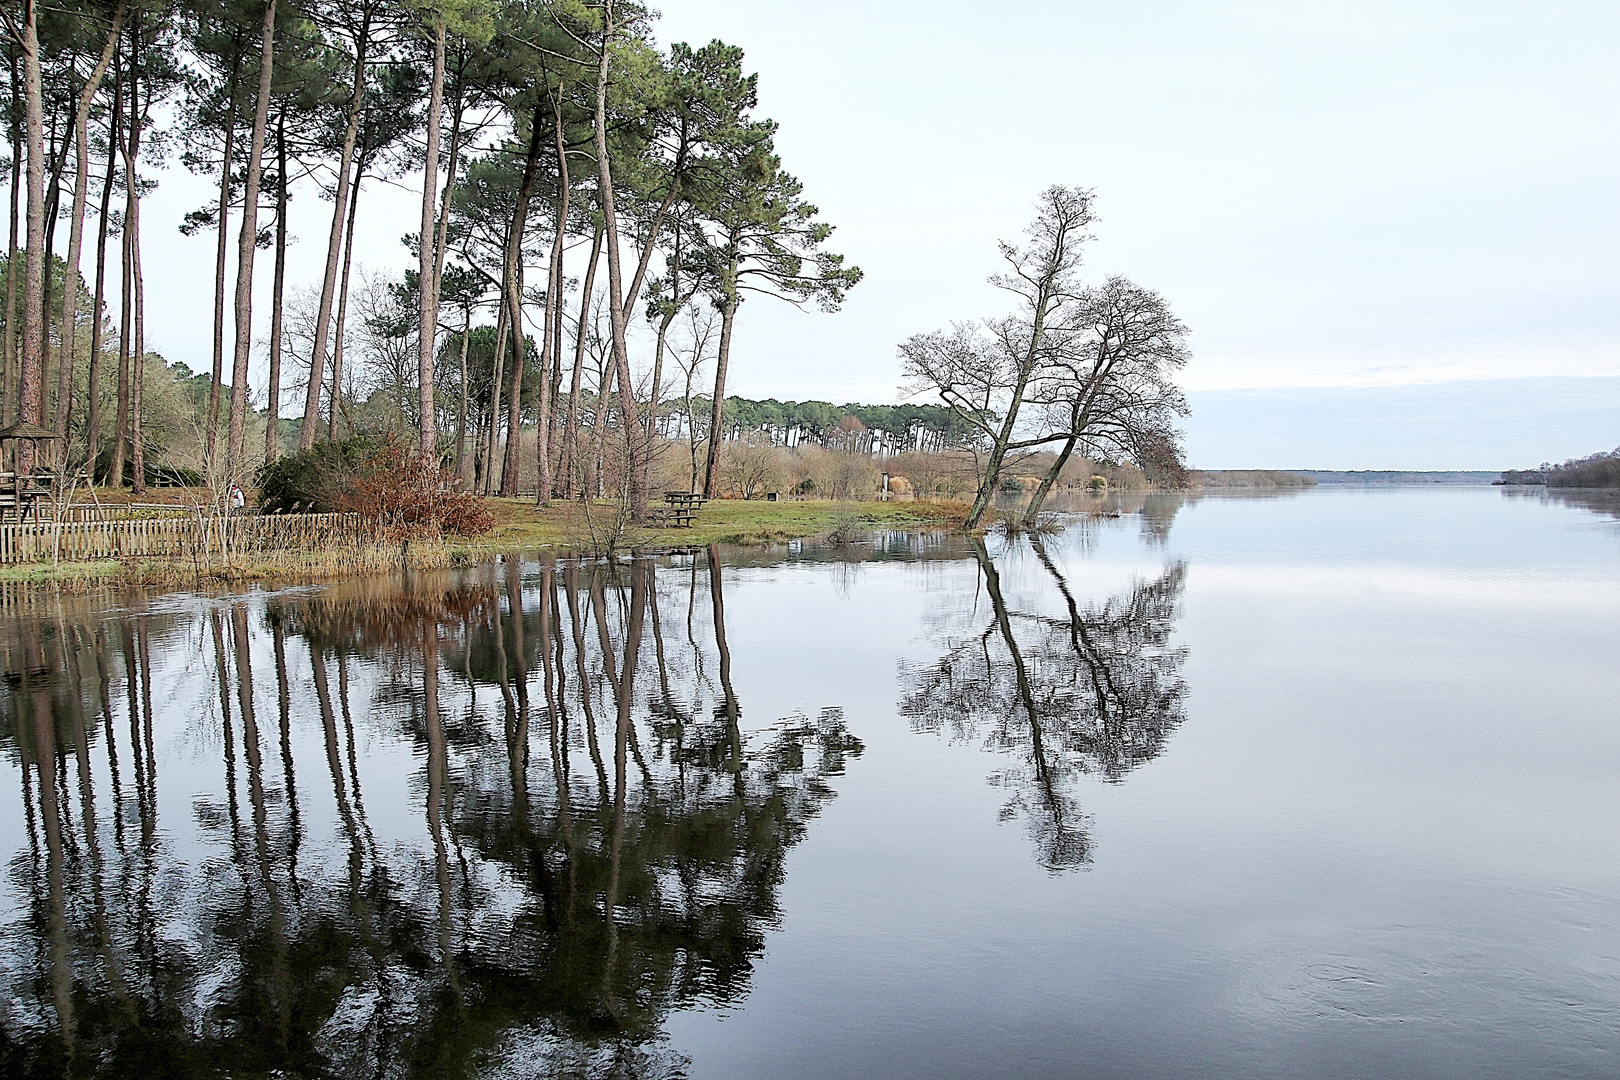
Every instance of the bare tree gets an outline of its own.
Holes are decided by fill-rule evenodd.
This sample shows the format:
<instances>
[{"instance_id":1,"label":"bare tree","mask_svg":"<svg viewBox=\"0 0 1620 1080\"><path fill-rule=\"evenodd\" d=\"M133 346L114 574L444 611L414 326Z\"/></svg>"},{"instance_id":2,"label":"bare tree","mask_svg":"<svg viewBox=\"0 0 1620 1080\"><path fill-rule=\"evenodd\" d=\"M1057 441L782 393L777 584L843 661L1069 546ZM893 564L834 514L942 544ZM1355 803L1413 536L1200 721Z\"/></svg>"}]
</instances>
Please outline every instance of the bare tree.
<instances>
[{"instance_id":1,"label":"bare tree","mask_svg":"<svg viewBox=\"0 0 1620 1080\"><path fill-rule=\"evenodd\" d=\"M1157 292L1139 287L1122 276L1113 276L1097 287L1086 290L1064 310L1061 329L1054 334L1029 395L1031 404L1041 406L1048 434L1063 433L1063 445L1024 512L1026 521L1033 522L1063 468L1076 448L1110 457L1118 453L1141 461L1177 443L1173 420L1188 413L1187 402L1173 378L1188 360L1187 329Z\"/></svg>"},{"instance_id":2,"label":"bare tree","mask_svg":"<svg viewBox=\"0 0 1620 1080\"><path fill-rule=\"evenodd\" d=\"M958 324L952 333L916 334L898 347L913 393L931 391L983 437L986 451L984 475L966 525L976 527L993 497L1006 456L1011 450L1054 440L1055 436L1041 435L1014 443L1026 394L1049 347L1048 334L1055 314L1079 294L1078 271L1083 244L1093 237L1087 230L1093 219L1091 190L1054 185L1040 195L1036 219L1025 230L1029 242L1022 247L1001 241L1000 251L1011 270L991 277L989 282L1019 298L1015 313L984 323L989 339L973 324Z\"/></svg>"}]
</instances>

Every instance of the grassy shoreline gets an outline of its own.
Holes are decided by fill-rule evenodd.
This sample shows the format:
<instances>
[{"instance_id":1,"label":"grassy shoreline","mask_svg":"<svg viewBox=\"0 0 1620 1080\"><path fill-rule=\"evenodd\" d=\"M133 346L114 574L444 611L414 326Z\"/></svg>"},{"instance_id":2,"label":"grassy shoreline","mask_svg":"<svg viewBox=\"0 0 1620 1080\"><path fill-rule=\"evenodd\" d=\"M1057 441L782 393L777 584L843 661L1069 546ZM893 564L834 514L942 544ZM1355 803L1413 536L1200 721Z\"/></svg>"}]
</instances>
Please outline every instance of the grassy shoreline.
<instances>
[{"instance_id":1,"label":"grassy shoreline","mask_svg":"<svg viewBox=\"0 0 1620 1080\"><path fill-rule=\"evenodd\" d=\"M496 526L484 536L427 542L377 544L327 551L292 551L248 557L201 573L189 560L156 558L108 559L56 563L34 562L0 567L0 585L53 587L70 590L112 587L188 586L202 581L218 583L252 581L303 582L338 579L399 569L402 563L419 570L468 565L499 554L519 552L580 556L599 555L611 550L621 553L656 553L712 544L765 544L829 534L841 528L934 531L959 528L967 508L955 504L810 500L779 502L718 500L708 503L689 527L627 527L613 504L558 503L540 509L527 499L490 498L487 502L496 515Z\"/></svg>"}]
</instances>

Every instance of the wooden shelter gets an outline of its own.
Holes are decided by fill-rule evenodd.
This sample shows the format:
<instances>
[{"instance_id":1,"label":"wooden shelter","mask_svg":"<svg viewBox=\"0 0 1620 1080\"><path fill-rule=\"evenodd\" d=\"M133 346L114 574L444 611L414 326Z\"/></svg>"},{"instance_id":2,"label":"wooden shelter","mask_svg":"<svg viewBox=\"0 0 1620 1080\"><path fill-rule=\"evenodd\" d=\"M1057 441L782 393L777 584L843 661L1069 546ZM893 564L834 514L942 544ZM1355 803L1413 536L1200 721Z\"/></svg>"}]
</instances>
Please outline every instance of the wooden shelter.
<instances>
[{"instance_id":1,"label":"wooden shelter","mask_svg":"<svg viewBox=\"0 0 1620 1080\"><path fill-rule=\"evenodd\" d=\"M60 479L60 474L56 469L36 467L33 471L20 474L16 471L0 472L0 518L9 517L20 519L28 516L40 498L49 498ZM21 420L0 430L0 460L4 460L3 451L8 443L13 447L12 463L15 464L15 444L22 442L34 444L64 440L64 436L51 429L30 421Z\"/></svg>"}]
</instances>

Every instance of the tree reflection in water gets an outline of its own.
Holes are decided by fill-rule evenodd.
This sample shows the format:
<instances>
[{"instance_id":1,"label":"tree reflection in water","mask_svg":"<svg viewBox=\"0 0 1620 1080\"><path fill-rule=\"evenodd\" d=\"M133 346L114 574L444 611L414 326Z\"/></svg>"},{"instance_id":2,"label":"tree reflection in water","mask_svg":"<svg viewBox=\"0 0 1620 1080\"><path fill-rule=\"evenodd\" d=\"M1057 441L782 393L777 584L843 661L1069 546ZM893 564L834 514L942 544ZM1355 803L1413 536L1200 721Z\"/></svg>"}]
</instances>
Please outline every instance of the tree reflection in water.
<instances>
[{"instance_id":1,"label":"tree reflection in water","mask_svg":"<svg viewBox=\"0 0 1620 1080\"><path fill-rule=\"evenodd\" d=\"M725 635L723 583L714 551L685 565L504 563L465 575L232 597L104 617L90 603L13 597L0 607L0 660L6 673L0 748L20 769L27 844L8 865L14 917L0 935L0 1072L6 1075L461 1076L679 1076L686 1067L660 1033L671 1009L738 1002L778 912L785 855L832 792L828 783L861 748L834 708L745 733ZM193 784L199 757L213 793L192 797L192 822L157 818L190 792L160 793L160 757ZM412 762L401 776L371 763L372 755Z\"/></svg>"},{"instance_id":2,"label":"tree reflection in water","mask_svg":"<svg viewBox=\"0 0 1620 1080\"><path fill-rule=\"evenodd\" d=\"M1099 603L1080 603L1038 534L1026 543L1063 602L1060 614L1018 609L1005 593L1001 573L982 539L972 545L986 611L975 596L973 608L964 614L972 628L947 636L948 651L931 667L906 670L900 708L917 732L944 732L958 740L978 742L1019 762L993 773L991 783L1007 791L1002 820L1023 819L1035 845L1037 860L1051 872L1077 868L1092 861L1092 841L1073 789L1082 774L1118 783L1133 769L1161 754L1171 734L1185 719L1186 685L1181 674L1187 651L1170 645L1184 588L1185 564L1174 561L1153 581L1139 582Z\"/></svg>"}]
</instances>

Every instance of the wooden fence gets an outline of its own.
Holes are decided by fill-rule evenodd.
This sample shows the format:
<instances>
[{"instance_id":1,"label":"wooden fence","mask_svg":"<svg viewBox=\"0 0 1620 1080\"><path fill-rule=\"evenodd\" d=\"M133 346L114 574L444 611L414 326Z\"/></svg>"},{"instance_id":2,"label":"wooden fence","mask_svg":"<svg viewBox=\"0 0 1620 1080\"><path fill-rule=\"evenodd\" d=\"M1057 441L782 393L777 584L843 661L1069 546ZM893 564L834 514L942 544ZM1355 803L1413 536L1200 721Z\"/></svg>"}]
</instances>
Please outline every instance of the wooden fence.
<instances>
[{"instance_id":1,"label":"wooden fence","mask_svg":"<svg viewBox=\"0 0 1620 1080\"><path fill-rule=\"evenodd\" d=\"M329 514L216 517L172 516L135 519L58 522L0 523L0 564L150 556L209 560L227 552L232 555L272 551L323 550L355 546L374 539L376 529L357 514Z\"/></svg>"}]
</instances>

